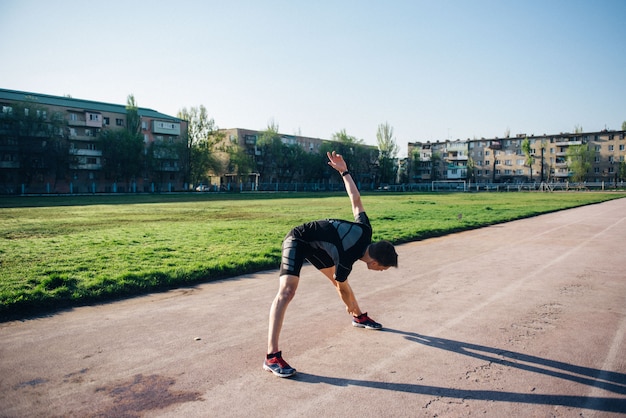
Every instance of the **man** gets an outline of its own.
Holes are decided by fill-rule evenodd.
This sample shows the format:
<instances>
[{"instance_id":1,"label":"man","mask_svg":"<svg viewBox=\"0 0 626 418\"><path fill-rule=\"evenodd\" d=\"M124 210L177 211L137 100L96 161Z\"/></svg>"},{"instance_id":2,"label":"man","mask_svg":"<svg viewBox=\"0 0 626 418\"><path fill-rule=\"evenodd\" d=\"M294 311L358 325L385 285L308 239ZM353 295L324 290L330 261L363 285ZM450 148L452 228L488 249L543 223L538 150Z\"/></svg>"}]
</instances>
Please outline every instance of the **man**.
<instances>
[{"instance_id":1,"label":"man","mask_svg":"<svg viewBox=\"0 0 626 418\"><path fill-rule=\"evenodd\" d=\"M298 285L301 268L305 258L327 277L336 288L341 299L346 306L347 312L353 316L352 324L356 327L376 330L381 329L382 325L374 321L362 312L347 279L356 260L364 261L370 270L383 271L392 266L397 268L397 254L392 244L387 241L371 243L372 231L369 220L364 210L359 191L347 168L347 165L342 156L333 151L327 154L329 160L328 164L341 174L346 190L351 202L355 222L339 220L321 220L307 223L294 228L288 233L283 242L279 290L271 306L269 317L268 349L263 368L280 377L289 377L297 372L284 360L278 346L279 336L288 304L293 299Z\"/></svg>"}]
</instances>

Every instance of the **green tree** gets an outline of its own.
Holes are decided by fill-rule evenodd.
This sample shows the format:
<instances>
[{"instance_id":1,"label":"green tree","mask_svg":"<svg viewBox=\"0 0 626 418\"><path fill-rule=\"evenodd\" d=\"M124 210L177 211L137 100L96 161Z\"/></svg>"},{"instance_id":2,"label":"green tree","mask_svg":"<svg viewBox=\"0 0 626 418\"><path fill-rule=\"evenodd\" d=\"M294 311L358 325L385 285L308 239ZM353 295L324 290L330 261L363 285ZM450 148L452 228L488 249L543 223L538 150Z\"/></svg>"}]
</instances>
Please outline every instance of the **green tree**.
<instances>
[{"instance_id":1,"label":"green tree","mask_svg":"<svg viewBox=\"0 0 626 418\"><path fill-rule=\"evenodd\" d=\"M126 115L126 129L132 134L141 134L141 119L139 114L138 107L134 96L135 95L131 94L127 96Z\"/></svg>"},{"instance_id":2,"label":"green tree","mask_svg":"<svg viewBox=\"0 0 626 418\"><path fill-rule=\"evenodd\" d=\"M342 130L333 134L331 139L335 142L325 144L321 150L322 158L326 160L326 151L334 151L346 157L349 169L353 178L357 183L373 183L377 181L375 173L379 171L378 149L365 145L364 141L348 134L344 128ZM332 178L332 172L326 171L327 178Z\"/></svg>"},{"instance_id":3,"label":"green tree","mask_svg":"<svg viewBox=\"0 0 626 418\"><path fill-rule=\"evenodd\" d=\"M211 173L218 175L222 174L223 169L223 165L218 156L218 146L224 139L223 134L219 133L216 125L213 119L209 117L206 109L202 104L198 107L184 108L178 112L177 118L187 121L188 127L187 137L185 139L184 154L182 155L183 167L188 178L188 183L197 184L207 181Z\"/></svg>"},{"instance_id":4,"label":"green tree","mask_svg":"<svg viewBox=\"0 0 626 418\"><path fill-rule=\"evenodd\" d=\"M582 145L570 145L567 150L568 165L569 169L572 174L572 180L576 182L585 181L588 173L591 170L594 157L594 150L589 149L588 145L584 144Z\"/></svg>"},{"instance_id":5,"label":"green tree","mask_svg":"<svg viewBox=\"0 0 626 418\"><path fill-rule=\"evenodd\" d=\"M431 161L431 180L438 180L440 177L440 166L443 160L441 154L437 152L433 152L431 156L430 163Z\"/></svg>"},{"instance_id":6,"label":"green tree","mask_svg":"<svg viewBox=\"0 0 626 418\"><path fill-rule=\"evenodd\" d=\"M626 131L626 121L623 121L621 128L622 131Z\"/></svg>"},{"instance_id":7,"label":"green tree","mask_svg":"<svg viewBox=\"0 0 626 418\"><path fill-rule=\"evenodd\" d=\"M528 137L527 137L522 141L521 148L525 156L525 160L524 165L529 167L530 171L530 182L534 181L533 180L533 166L535 162L535 159L532 148L531 143Z\"/></svg>"},{"instance_id":8,"label":"green tree","mask_svg":"<svg viewBox=\"0 0 626 418\"><path fill-rule=\"evenodd\" d=\"M467 174L466 176L467 180L471 181L475 181L476 175L476 164L473 158L469 157L468 159L467 168Z\"/></svg>"},{"instance_id":9,"label":"green tree","mask_svg":"<svg viewBox=\"0 0 626 418\"><path fill-rule=\"evenodd\" d=\"M236 138L231 142L224 146L223 149L228 155L228 161L226 167L226 172L236 174L239 176L243 176L248 174L252 174L255 170L255 166L253 158L247 154L245 149L239 145L238 141Z\"/></svg>"},{"instance_id":10,"label":"green tree","mask_svg":"<svg viewBox=\"0 0 626 418\"><path fill-rule=\"evenodd\" d=\"M116 182L124 182L128 187L138 177L141 175L145 162L145 154L144 139L141 133L141 121L137 105L134 97L131 93L127 98L126 113L126 126L120 129L104 130L100 131L99 138L102 149L103 170L106 178L110 179Z\"/></svg>"},{"instance_id":11,"label":"green tree","mask_svg":"<svg viewBox=\"0 0 626 418\"><path fill-rule=\"evenodd\" d=\"M409 157L410 161L409 178L421 180L421 158L419 149L414 149Z\"/></svg>"},{"instance_id":12,"label":"green tree","mask_svg":"<svg viewBox=\"0 0 626 418\"><path fill-rule=\"evenodd\" d=\"M144 143L142 135L137 133L133 133L126 129L116 129L114 130L102 130L99 137L102 149L103 165L103 170L106 178L110 179L116 182L125 182L128 187L134 179L141 175L144 159Z\"/></svg>"},{"instance_id":13,"label":"green tree","mask_svg":"<svg viewBox=\"0 0 626 418\"><path fill-rule=\"evenodd\" d=\"M51 180L56 181L68 176L70 158L69 153L69 145L62 128L64 124L63 116L58 112L51 112L49 108L41 105L34 101L24 101L13 103L10 107L6 106L2 117L2 132L0 143L4 142L9 143L14 141L17 145L16 154L11 156L19 161L18 182L28 186L37 178L40 182Z\"/></svg>"},{"instance_id":14,"label":"green tree","mask_svg":"<svg viewBox=\"0 0 626 418\"><path fill-rule=\"evenodd\" d=\"M623 181L624 180L626 179L626 162L624 161L620 161L619 164L618 169L618 173L619 179Z\"/></svg>"},{"instance_id":15,"label":"green tree","mask_svg":"<svg viewBox=\"0 0 626 418\"><path fill-rule=\"evenodd\" d=\"M390 126L388 122L381 124L379 123L376 135L378 145L379 155L380 181L383 183L396 183L397 168L396 164L396 160L398 149L393 133L393 127Z\"/></svg>"},{"instance_id":16,"label":"green tree","mask_svg":"<svg viewBox=\"0 0 626 418\"><path fill-rule=\"evenodd\" d=\"M260 152L260 156L257 156L256 163L257 171L260 175L261 181L271 183L277 170L279 163L275 160L279 157L282 150L282 142L278 130L278 125L272 121L268 125L266 130L262 132L257 141L257 146Z\"/></svg>"},{"instance_id":17,"label":"green tree","mask_svg":"<svg viewBox=\"0 0 626 418\"><path fill-rule=\"evenodd\" d=\"M272 121L268 125L267 129L261 135L256 145L261 148L261 155L257 162L257 168L263 182L273 182L286 183L291 182L297 177L302 175L301 165L301 161L305 151L299 144L295 143L291 144L282 142L284 141L278 131L278 125Z\"/></svg>"}]
</instances>

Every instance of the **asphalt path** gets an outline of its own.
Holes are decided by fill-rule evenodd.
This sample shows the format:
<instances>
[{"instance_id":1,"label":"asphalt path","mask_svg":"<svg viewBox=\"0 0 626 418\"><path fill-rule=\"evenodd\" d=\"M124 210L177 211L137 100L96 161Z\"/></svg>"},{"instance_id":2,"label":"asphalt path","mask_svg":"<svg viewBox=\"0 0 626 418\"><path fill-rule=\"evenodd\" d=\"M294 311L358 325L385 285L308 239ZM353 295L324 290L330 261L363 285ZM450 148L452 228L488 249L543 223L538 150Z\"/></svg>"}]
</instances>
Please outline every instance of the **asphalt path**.
<instances>
[{"instance_id":1,"label":"asphalt path","mask_svg":"<svg viewBox=\"0 0 626 418\"><path fill-rule=\"evenodd\" d=\"M296 297L288 309L280 341L284 357L299 373L283 380L263 370L269 308L279 284L276 270L111 303L68 310L50 316L0 324L0 417L357 417L446 417L450 416L603 417L626 416L626 199L622 199L399 246L400 268L382 272L370 272L358 261L350 280L362 308L386 327L382 332L354 328L333 286L311 266L305 266Z\"/></svg>"}]
</instances>

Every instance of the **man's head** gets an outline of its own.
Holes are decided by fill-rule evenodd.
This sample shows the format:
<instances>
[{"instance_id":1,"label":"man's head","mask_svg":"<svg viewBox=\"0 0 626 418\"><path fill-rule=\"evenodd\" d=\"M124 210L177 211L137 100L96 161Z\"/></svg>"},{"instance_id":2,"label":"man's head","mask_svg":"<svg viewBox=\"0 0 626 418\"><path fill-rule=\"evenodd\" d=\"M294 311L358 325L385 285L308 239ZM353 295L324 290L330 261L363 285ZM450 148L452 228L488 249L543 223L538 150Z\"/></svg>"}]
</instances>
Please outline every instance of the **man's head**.
<instances>
[{"instance_id":1,"label":"man's head","mask_svg":"<svg viewBox=\"0 0 626 418\"><path fill-rule=\"evenodd\" d=\"M393 245L389 241L383 240L370 244L368 247L367 252L372 261L367 263L368 269L373 270L378 270L380 271L388 269L390 267L398 267L398 256Z\"/></svg>"}]
</instances>

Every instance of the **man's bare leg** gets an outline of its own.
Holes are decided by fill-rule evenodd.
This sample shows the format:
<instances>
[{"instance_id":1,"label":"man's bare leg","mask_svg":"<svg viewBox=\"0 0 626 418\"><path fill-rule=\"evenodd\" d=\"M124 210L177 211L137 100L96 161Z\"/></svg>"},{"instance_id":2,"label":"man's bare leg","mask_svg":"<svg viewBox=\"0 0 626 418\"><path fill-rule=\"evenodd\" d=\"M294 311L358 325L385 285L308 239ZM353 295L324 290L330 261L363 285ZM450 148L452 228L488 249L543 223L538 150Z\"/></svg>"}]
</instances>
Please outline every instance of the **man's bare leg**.
<instances>
[{"instance_id":1,"label":"man's bare leg","mask_svg":"<svg viewBox=\"0 0 626 418\"><path fill-rule=\"evenodd\" d=\"M279 338L285 315L288 305L295 295L299 281L299 277L291 275L284 275L280 277L280 283L278 292L271 306L269 317L268 342L267 354L272 354L279 351Z\"/></svg>"}]
</instances>

